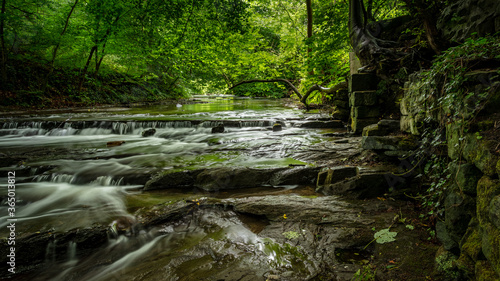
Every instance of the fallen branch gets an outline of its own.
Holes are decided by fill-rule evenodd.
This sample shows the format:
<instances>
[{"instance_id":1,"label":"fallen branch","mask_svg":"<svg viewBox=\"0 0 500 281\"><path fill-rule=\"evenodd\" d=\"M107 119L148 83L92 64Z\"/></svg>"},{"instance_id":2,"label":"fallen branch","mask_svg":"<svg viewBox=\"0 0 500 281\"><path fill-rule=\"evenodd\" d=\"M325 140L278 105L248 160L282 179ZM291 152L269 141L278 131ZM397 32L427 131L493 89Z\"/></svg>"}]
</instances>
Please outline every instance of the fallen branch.
<instances>
[{"instance_id":1,"label":"fallen branch","mask_svg":"<svg viewBox=\"0 0 500 281\"><path fill-rule=\"evenodd\" d=\"M286 83L293 91L299 98L301 103L305 105L308 110L310 106L306 103L308 98L314 91L318 91L326 94L330 94L347 87L347 82L341 82L330 88L325 88L316 84L310 87L307 92L303 96L300 92L289 80L281 78L274 79L257 79L241 81L228 89L231 90L243 84L254 83L272 83L279 82Z\"/></svg>"}]
</instances>

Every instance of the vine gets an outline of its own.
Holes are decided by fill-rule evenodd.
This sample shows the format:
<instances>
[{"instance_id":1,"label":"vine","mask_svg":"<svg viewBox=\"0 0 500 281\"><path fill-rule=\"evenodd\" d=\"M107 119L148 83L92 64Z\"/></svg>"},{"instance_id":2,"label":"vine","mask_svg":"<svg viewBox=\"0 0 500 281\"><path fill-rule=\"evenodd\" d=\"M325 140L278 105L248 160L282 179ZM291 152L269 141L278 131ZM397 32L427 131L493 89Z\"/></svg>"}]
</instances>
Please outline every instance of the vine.
<instances>
[{"instance_id":1,"label":"vine","mask_svg":"<svg viewBox=\"0 0 500 281\"><path fill-rule=\"evenodd\" d=\"M424 87L426 109L423 113L426 117L421 125L422 132L422 144L416 156L427 159L420 177L423 177L430 183L425 195L421 196L423 206L429 209L428 216L441 216L444 212L444 198L449 181L452 176L448 165L450 161L447 154L446 126L453 123L459 127L459 145L458 149L460 156L465 143L465 136L469 131L477 116L487 103L494 91L491 90L492 86L498 84L492 83L500 76L500 71L495 72L487 77L472 78L466 74L479 69L497 68L500 63L500 38L492 36L481 38L470 38L461 45L450 48L437 57L430 69L421 73L421 86ZM476 138L481 139L480 135L476 131Z\"/></svg>"}]
</instances>

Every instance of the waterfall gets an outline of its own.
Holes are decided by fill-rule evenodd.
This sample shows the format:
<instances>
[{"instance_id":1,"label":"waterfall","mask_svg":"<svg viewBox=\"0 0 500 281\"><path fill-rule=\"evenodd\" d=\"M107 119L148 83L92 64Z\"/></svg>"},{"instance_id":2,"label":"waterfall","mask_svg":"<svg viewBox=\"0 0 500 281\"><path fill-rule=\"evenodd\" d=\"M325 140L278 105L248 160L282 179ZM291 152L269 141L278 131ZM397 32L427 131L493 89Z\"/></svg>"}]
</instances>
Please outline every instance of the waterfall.
<instances>
[{"instance_id":1,"label":"waterfall","mask_svg":"<svg viewBox=\"0 0 500 281\"><path fill-rule=\"evenodd\" d=\"M33 181L38 182L45 182L64 183L73 183L75 179L75 175L52 173L54 174L44 174L33 177Z\"/></svg>"},{"instance_id":2,"label":"waterfall","mask_svg":"<svg viewBox=\"0 0 500 281\"><path fill-rule=\"evenodd\" d=\"M77 243L73 241L70 241L68 245L68 261L75 261L76 259L76 257Z\"/></svg>"},{"instance_id":3,"label":"waterfall","mask_svg":"<svg viewBox=\"0 0 500 281\"><path fill-rule=\"evenodd\" d=\"M46 263L50 263L55 262L56 258L56 249L57 239L51 240L48 244L46 248L45 261Z\"/></svg>"}]
</instances>

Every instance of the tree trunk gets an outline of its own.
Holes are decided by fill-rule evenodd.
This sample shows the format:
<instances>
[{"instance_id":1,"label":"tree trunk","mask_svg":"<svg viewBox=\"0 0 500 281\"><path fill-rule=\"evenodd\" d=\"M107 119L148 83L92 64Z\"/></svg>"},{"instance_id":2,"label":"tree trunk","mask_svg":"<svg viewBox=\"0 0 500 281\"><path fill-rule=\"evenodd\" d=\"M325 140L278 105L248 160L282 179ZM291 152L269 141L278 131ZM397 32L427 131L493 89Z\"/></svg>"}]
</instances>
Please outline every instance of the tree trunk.
<instances>
[{"instance_id":1,"label":"tree trunk","mask_svg":"<svg viewBox=\"0 0 500 281\"><path fill-rule=\"evenodd\" d=\"M61 38L60 39L59 37L59 41L57 44L54 48L52 55L52 57L49 68L49 72L47 74L43 84L42 90L45 92L48 84L49 79L53 72L54 68L55 58L56 60L58 50L60 47L61 42ZM68 27L70 18L75 9L76 5L78 4L79 0L75 0L74 4L72 5L71 9L66 18L65 24L63 29L60 34L60 38L64 35Z\"/></svg>"},{"instance_id":2,"label":"tree trunk","mask_svg":"<svg viewBox=\"0 0 500 281\"><path fill-rule=\"evenodd\" d=\"M313 17L312 4L312 0L306 0L307 16L307 39L308 37L309 41L313 34ZM311 59L310 56L311 51L312 51L310 47L308 47L307 50L307 56L310 60ZM314 71L312 69L309 73L309 75L314 75ZM310 45L310 40L309 43Z\"/></svg>"},{"instance_id":3,"label":"tree trunk","mask_svg":"<svg viewBox=\"0 0 500 281\"><path fill-rule=\"evenodd\" d=\"M92 59L94 53L97 49L97 45L94 45L91 49L90 53L85 66L84 67L80 81L78 87L78 92L81 92L82 87L85 80L85 77L87 73L88 68Z\"/></svg>"},{"instance_id":4,"label":"tree trunk","mask_svg":"<svg viewBox=\"0 0 500 281\"><path fill-rule=\"evenodd\" d=\"M349 0L349 34L351 45L362 66L366 68L374 67L378 58L383 54L386 58L393 57L398 57L395 51L386 47L396 47L397 43L383 40L375 38L371 33L367 31L366 26L368 16L364 8L363 0Z\"/></svg>"},{"instance_id":5,"label":"tree trunk","mask_svg":"<svg viewBox=\"0 0 500 281\"><path fill-rule=\"evenodd\" d=\"M2 0L2 4L0 12L0 33L1 55L1 69L2 85L6 85L7 83L7 76L6 63L7 57L5 43L4 28L5 24L6 6L6 0Z\"/></svg>"}]
</instances>

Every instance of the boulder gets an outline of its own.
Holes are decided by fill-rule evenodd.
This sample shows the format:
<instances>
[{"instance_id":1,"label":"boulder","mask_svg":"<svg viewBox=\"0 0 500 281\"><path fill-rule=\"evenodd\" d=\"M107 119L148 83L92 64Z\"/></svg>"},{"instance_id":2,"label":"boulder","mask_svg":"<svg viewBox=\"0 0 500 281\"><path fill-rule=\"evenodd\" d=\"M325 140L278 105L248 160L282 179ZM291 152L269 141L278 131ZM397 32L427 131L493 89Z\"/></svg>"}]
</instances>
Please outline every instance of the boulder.
<instances>
[{"instance_id":1,"label":"boulder","mask_svg":"<svg viewBox=\"0 0 500 281\"><path fill-rule=\"evenodd\" d=\"M277 123L275 124L274 124L272 128L273 132L282 131L282 125L278 123Z\"/></svg>"},{"instance_id":2,"label":"boulder","mask_svg":"<svg viewBox=\"0 0 500 281\"><path fill-rule=\"evenodd\" d=\"M212 128L211 132L212 134L219 133L224 133L225 130L224 125L225 124L218 124L217 126Z\"/></svg>"},{"instance_id":3,"label":"boulder","mask_svg":"<svg viewBox=\"0 0 500 281\"><path fill-rule=\"evenodd\" d=\"M152 136L156 133L156 129L152 128L148 129L145 130L141 133L142 137L147 137Z\"/></svg>"}]
</instances>

